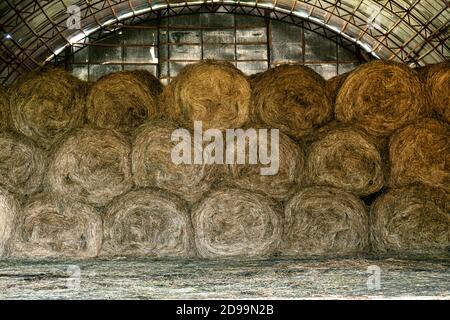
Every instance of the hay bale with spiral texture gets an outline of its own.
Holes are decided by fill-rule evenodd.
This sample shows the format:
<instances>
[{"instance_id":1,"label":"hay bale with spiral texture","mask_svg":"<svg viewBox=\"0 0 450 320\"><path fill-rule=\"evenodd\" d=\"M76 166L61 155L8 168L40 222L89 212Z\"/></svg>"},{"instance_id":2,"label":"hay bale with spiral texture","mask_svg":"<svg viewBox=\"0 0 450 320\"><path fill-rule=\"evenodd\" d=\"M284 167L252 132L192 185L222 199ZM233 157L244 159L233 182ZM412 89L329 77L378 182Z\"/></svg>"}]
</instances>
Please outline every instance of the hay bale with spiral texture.
<instances>
[{"instance_id":1,"label":"hay bale with spiral texture","mask_svg":"<svg viewBox=\"0 0 450 320\"><path fill-rule=\"evenodd\" d=\"M131 157L133 178L136 186L144 188L149 187L156 187L175 194L181 197L185 200L191 203L198 201L204 193L208 191L219 175L219 171L217 166L209 164L175 164L172 158L172 151L179 142L173 142L171 139L172 134L177 128L176 124L165 121L154 121L145 124L136 130ZM191 144L192 150L196 148L200 152L202 152L198 146Z\"/></svg>"},{"instance_id":2,"label":"hay bale with spiral texture","mask_svg":"<svg viewBox=\"0 0 450 320\"><path fill-rule=\"evenodd\" d=\"M258 149L253 153L259 155L259 161L255 164L250 164L248 156L249 152L248 145L246 148L246 164L237 164L229 165L231 175L225 183L245 189L260 192L278 201L284 201L291 197L295 191L295 188L303 183L303 175L305 159L303 149L286 135L279 133L278 150L272 149L271 136L274 134L269 131L267 133L267 144L258 142L254 144ZM273 163L265 164L261 164L261 151L263 155L274 155ZM272 175L262 175L261 168L278 168L277 174ZM256 139L259 139L260 135L257 128L255 134ZM237 144L234 144L235 152L237 155Z\"/></svg>"},{"instance_id":3,"label":"hay bale with spiral texture","mask_svg":"<svg viewBox=\"0 0 450 320\"><path fill-rule=\"evenodd\" d=\"M0 85L0 132L5 130L9 128L10 117L9 96L7 89Z\"/></svg>"},{"instance_id":4,"label":"hay bale with spiral texture","mask_svg":"<svg viewBox=\"0 0 450 320\"><path fill-rule=\"evenodd\" d=\"M20 206L16 198L10 193L6 190L0 187L0 258L4 257L9 255L13 239L14 239L15 233L16 222L19 214Z\"/></svg>"},{"instance_id":5,"label":"hay bale with spiral texture","mask_svg":"<svg viewBox=\"0 0 450 320\"><path fill-rule=\"evenodd\" d=\"M335 103L338 93L342 85L350 74L352 72L348 72L336 76L331 78L326 81L327 83L327 87L330 94L331 95L333 104Z\"/></svg>"},{"instance_id":6,"label":"hay bale with spiral texture","mask_svg":"<svg viewBox=\"0 0 450 320\"><path fill-rule=\"evenodd\" d=\"M321 76L311 69L300 65L283 65L270 69L263 74L255 85L253 91L253 108L257 118L270 127L277 128L289 136L296 138L300 138L309 134L316 128L331 120L333 113L331 99L327 89L326 82Z\"/></svg>"},{"instance_id":7,"label":"hay bale with spiral texture","mask_svg":"<svg viewBox=\"0 0 450 320\"><path fill-rule=\"evenodd\" d=\"M133 191L116 199L106 208L104 218L104 246L102 252L106 255L139 256L189 256L193 254L193 233L190 218L186 204L174 195L155 189L143 189L145 190Z\"/></svg>"},{"instance_id":8,"label":"hay bale with spiral texture","mask_svg":"<svg viewBox=\"0 0 450 320\"><path fill-rule=\"evenodd\" d=\"M158 115L158 109L157 107L159 96L162 90L162 85L157 78L153 76L150 72L138 70L136 71L126 71L109 74L101 78L96 82L92 86L87 97L87 118L89 122L101 128L115 129L127 131L135 128L144 123L146 120L154 118Z\"/></svg>"},{"instance_id":9,"label":"hay bale with spiral texture","mask_svg":"<svg viewBox=\"0 0 450 320\"><path fill-rule=\"evenodd\" d=\"M381 136L388 136L397 129L414 121L429 113L424 93L417 73L404 64L380 60L367 63L359 67L350 74L341 87L336 100L335 111L336 119L345 123L353 123L372 135Z\"/></svg>"},{"instance_id":10,"label":"hay bale with spiral texture","mask_svg":"<svg viewBox=\"0 0 450 320\"><path fill-rule=\"evenodd\" d=\"M384 174L385 169L382 158L376 144L373 139L362 131L356 128L344 126L337 126L319 135L309 148L306 163L306 176L307 184L312 185L336 187L353 193L359 196L367 196L380 190L383 186L385 181Z\"/></svg>"},{"instance_id":11,"label":"hay bale with spiral texture","mask_svg":"<svg viewBox=\"0 0 450 320\"><path fill-rule=\"evenodd\" d=\"M250 83L245 75L231 64L227 62L223 62L207 60L196 64L189 65L182 70L178 75L164 90L161 99L161 107L168 119L178 122L185 127L193 127L193 121L202 121L204 130L211 128L217 129L238 128L248 121L251 96L251 90Z\"/></svg>"},{"instance_id":12,"label":"hay bale with spiral texture","mask_svg":"<svg viewBox=\"0 0 450 320\"><path fill-rule=\"evenodd\" d=\"M429 100L434 111L444 120L450 123L450 62L446 62L431 66L428 70L426 78L426 84L425 84L429 99Z\"/></svg>"},{"instance_id":13,"label":"hay bale with spiral texture","mask_svg":"<svg viewBox=\"0 0 450 320\"><path fill-rule=\"evenodd\" d=\"M390 178L389 183L391 187L399 187L408 185L414 183L421 183L433 187L442 188L450 193L450 126L444 122L429 118L417 122L399 130L391 138L389 144Z\"/></svg>"},{"instance_id":14,"label":"hay bale with spiral texture","mask_svg":"<svg viewBox=\"0 0 450 320\"><path fill-rule=\"evenodd\" d=\"M91 258L97 256L101 248L103 232L101 216L93 207L81 202L75 202L59 195L45 193L36 195L30 199L23 209L17 228L17 237L14 247L14 256L24 258L49 258L53 257L58 258L64 257L79 258Z\"/></svg>"},{"instance_id":15,"label":"hay bale with spiral texture","mask_svg":"<svg viewBox=\"0 0 450 320\"><path fill-rule=\"evenodd\" d=\"M275 253L280 243L283 226L282 215L279 208L264 195L236 188L219 188L203 198L192 210L192 220L194 228L197 250L200 256L206 258L239 256L248 257L268 256Z\"/></svg>"},{"instance_id":16,"label":"hay bale with spiral texture","mask_svg":"<svg viewBox=\"0 0 450 320\"><path fill-rule=\"evenodd\" d=\"M8 132L0 133L0 185L12 192L24 196L30 195L38 191L41 187L47 166L47 157L43 150L39 148L30 140L20 135Z\"/></svg>"},{"instance_id":17,"label":"hay bale with spiral texture","mask_svg":"<svg viewBox=\"0 0 450 320\"><path fill-rule=\"evenodd\" d=\"M83 125L85 118L85 104L86 88L81 81L70 75L64 70L52 68L48 68L38 72L34 72L26 75L15 84L11 89L11 116L13 124L16 130L35 141L42 148L48 149L66 133L72 129Z\"/></svg>"},{"instance_id":18,"label":"hay bale with spiral texture","mask_svg":"<svg viewBox=\"0 0 450 320\"><path fill-rule=\"evenodd\" d=\"M310 187L299 191L287 204L285 208L285 218L284 241L282 254L293 256L323 255L328 256L339 256L362 252L367 249L369 236L368 231L368 216L363 203L355 196L339 189L327 187Z\"/></svg>"},{"instance_id":19,"label":"hay bale with spiral texture","mask_svg":"<svg viewBox=\"0 0 450 320\"><path fill-rule=\"evenodd\" d=\"M58 194L66 195L76 200L86 202L95 206L103 206L110 202L113 198L129 191L133 185L131 174L129 157L131 149L127 140L124 136L114 130L85 128L80 129L68 136L56 150L50 162L47 180L50 190Z\"/></svg>"},{"instance_id":20,"label":"hay bale with spiral texture","mask_svg":"<svg viewBox=\"0 0 450 320\"><path fill-rule=\"evenodd\" d=\"M429 254L437 252L447 252L450 247L450 199L449 195L441 190L432 188L422 185L414 185L403 188L391 190L377 199L371 207L371 241L373 249L377 252L399 252Z\"/></svg>"}]
</instances>

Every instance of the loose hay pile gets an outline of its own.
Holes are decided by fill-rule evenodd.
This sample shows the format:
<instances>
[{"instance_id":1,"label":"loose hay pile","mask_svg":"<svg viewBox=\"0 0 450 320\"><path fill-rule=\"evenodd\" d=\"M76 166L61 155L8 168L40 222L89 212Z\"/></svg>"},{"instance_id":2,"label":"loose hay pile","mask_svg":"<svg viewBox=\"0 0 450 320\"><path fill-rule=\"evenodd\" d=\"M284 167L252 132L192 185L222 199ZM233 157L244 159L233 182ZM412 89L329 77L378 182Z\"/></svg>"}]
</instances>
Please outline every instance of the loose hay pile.
<instances>
[{"instance_id":1,"label":"loose hay pile","mask_svg":"<svg viewBox=\"0 0 450 320\"><path fill-rule=\"evenodd\" d=\"M18 202L13 195L4 189L0 187L0 258L8 255L9 254L16 226L16 222L20 211L20 206Z\"/></svg>"},{"instance_id":2,"label":"loose hay pile","mask_svg":"<svg viewBox=\"0 0 450 320\"><path fill-rule=\"evenodd\" d=\"M144 71L125 71L107 75L101 78L91 86L87 99L87 118L89 122L101 128L115 129L127 131L136 128L147 120L156 117L158 113L157 107L159 96L162 90L162 84L151 73Z\"/></svg>"},{"instance_id":3,"label":"loose hay pile","mask_svg":"<svg viewBox=\"0 0 450 320\"><path fill-rule=\"evenodd\" d=\"M132 149L132 168L134 183L139 187L155 187L163 189L178 195L187 201L192 203L200 199L204 193L208 191L216 179L219 173L216 166L204 164L177 164L172 161L172 150L178 143L171 140L172 133L177 129L176 125L169 122L156 121L145 124L136 131L136 137ZM201 148L191 143L192 149L197 148L198 152L202 152Z\"/></svg>"},{"instance_id":4,"label":"loose hay pile","mask_svg":"<svg viewBox=\"0 0 450 320\"><path fill-rule=\"evenodd\" d=\"M398 189L394 189L383 195L375 201L371 209L371 233L373 250L381 252L397 252L402 251L408 253L422 253L429 254L435 252L446 252L450 247L450 199L449 195L440 190L418 185Z\"/></svg>"},{"instance_id":5,"label":"loose hay pile","mask_svg":"<svg viewBox=\"0 0 450 320\"><path fill-rule=\"evenodd\" d=\"M35 146L33 142L17 134L5 132L0 133L0 185L8 190L21 196L30 195L38 191L41 186L47 166L47 157L41 149Z\"/></svg>"},{"instance_id":6,"label":"loose hay pile","mask_svg":"<svg viewBox=\"0 0 450 320\"><path fill-rule=\"evenodd\" d=\"M214 128L219 129L236 128L240 127L248 121L251 95L251 89L250 84L246 76L232 65L226 62L208 61L202 61L202 62L185 67L164 91L162 96L161 107L170 119L180 123L185 127L193 127L193 121L202 121L204 129Z\"/></svg>"},{"instance_id":7,"label":"loose hay pile","mask_svg":"<svg viewBox=\"0 0 450 320\"><path fill-rule=\"evenodd\" d=\"M50 165L48 176L48 181L51 191L67 196L80 201L84 201L96 206L103 206L109 203L113 198L130 190L133 184L131 176L130 163L130 144L124 136L115 131L106 129L94 129L86 128L78 130L67 138L56 151Z\"/></svg>"},{"instance_id":8,"label":"loose hay pile","mask_svg":"<svg viewBox=\"0 0 450 320\"><path fill-rule=\"evenodd\" d=\"M18 228L17 241L15 245L14 255L18 257L46 258L55 257L64 257L89 258L97 256L101 247L103 234L101 217L97 211L91 206L78 202L73 202L65 198L59 196L47 194L40 194L31 198L22 211L19 221Z\"/></svg>"},{"instance_id":9,"label":"loose hay pile","mask_svg":"<svg viewBox=\"0 0 450 320\"><path fill-rule=\"evenodd\" d=\"M8 128L9 126L10 117L9 112L10 114L9 101L9 95L7 91L7 89L0 85L0 132Z\"/></svg>"},{"instance_id":10,"label":"loose hay pile","mask_svg":"<svg viewBox=\"0 0 450 320\"><path fill-rule=\"evenodd\" d=\"M363 196L369 195L378 191L384 186L384 167L382 159L375 143L372 142L370 137L360 130L350 127L339 126L331 129L319 136L310 148L307 158L306 165L306 169L307 183L311 185L318 185L335 187Z\"/></svg>"},{"instance_id":11,"label":"loose hay pile","mask_svg":"<svg viewBox=\"0 0 450 320\"><path fill-rule=\"evenodd\" d=\"M438 187L450 192L450 125L433 119L423 119L400 130L391 137L389 145L390 173L390 185L394 187L405 186L416 182L425 184L434 187Z\"/></svg>"},{"instance_id":12,"label":"loose hay pile","mask_svg":"<svg viewBox=\"0 0 450 320\"><path fill-rule=\"evenodd\" d=\"M271 141L271 134L268 130L267 137L267 143L256 143L252 145L258 145L258 150L253 152L256 156L256 151L260 155L275 155L275 161L270 164L249 164L247 159L246 164L230 165L230 169L231 175L226 183L248 190L260 192L276 200L281 201L286 200L293 195L295 187L301 185L303 181L304 161L304 154L302 148L287 136L281 133L279 134L278 147L277 149L272 149ZM261 175L261 169L266 168L266 171L271 167L277 170L276 174L266 175ZM260 136L256 129L254 137L259 140ZM247 147L246 156L249 153ZM237 144L235 144L235 154L236 150Z\"/></svg>"},{"instance_id":13,"label":"loose hay pile","mask_svg":"<svg viewBox=\"0 0 450 320\"><path fill-rule=\"evenodd\" d=\"M282 250L282 254L295 256L324 255L336 256L362 252L367 249L369 237L368 230L368 217L363 203L353 195L335 188L321 187L311 187L299 191L287 204L285 210L284 242Z\"/></svg>"},{"instance_id":14,"label":"loose hay pile","mask_svg":"<svg viewBox=\"0 0 450 320\"><path fill-rule=\"evenodd\" d=\"M158 256L187 256L192 255L193 245L193 233L189 214L186 205L175 196L161 191L148 189L148 190L133 191L113 201L106 210L104 218L104 251L105 255Z\"/></svg>"},{"instance_id":15,"label":"loose hay pile","mask_svg":"<svg viewBox=\"0 0 450 320\"><path fill-rule=\"evenodd\" d=\"M347 123L353 123L365 130L370 134L382 136L390 134L397 129L414 121L427 114L426 101L419 78L416 72L410 69L406 65L387 61L375 61L363 65L359 67L349 75L341 87L336 100L335 113L337 120Z\"/></svg>"},{"instance_id":16,"label":"loose hay pile","mask_svg":"<svg viewBox=\"0 0 450 320\"><path fill-rule=\"evenodd\" d=\"M444 120L450 123L450 62L443 63L434 65L428 69L426 76L426 82L425 84L431 104L435 112Z\"/></svg>"},{"instance_id":17,"label":"loose hay pile","mask_svg":"<svg viewBox=\"0 0 450 320\"><path fill-rule=\"evenodd\" d=\"M192 218L195 234L195 240L199 256L206 258L240 256L244 257L257 256L265 256L273 254L278 247L281 239L283 225L282 216L275 205L263 195L235 188L221 188L208 195L197 205L192 209Z\"/></svg>"},{"instance_id":18,"label":"loose hay pile","mask_svg":"<svg viewBox=\"0 0 450 320\"><path fill-rule=\"evenodd\" d=\"M67 73L63 70L50 68L39 72L35 72L25 76L16 84L11 88L11 115L12 121L16 130L35 141L42 147L48 149L66 133L71 129L83 125L85 116L85 87L82 82Z\"/></svg>"},{"instance_id":19,"label":"loose hay pile","mask_svg":"<svg viewBox=\"0 0 450 320\"><path fill-rule=\"evenodd\" d=\"M332 119L332 107L331 98L328 92L325 80L318 74L311 69L297 65L283 65L268 70L262 75L254 86L254 110L256 117L271 127L280 129L281 131L294 138L300 138L309 134L316 128Z\"/></svg>"}]
</instances>

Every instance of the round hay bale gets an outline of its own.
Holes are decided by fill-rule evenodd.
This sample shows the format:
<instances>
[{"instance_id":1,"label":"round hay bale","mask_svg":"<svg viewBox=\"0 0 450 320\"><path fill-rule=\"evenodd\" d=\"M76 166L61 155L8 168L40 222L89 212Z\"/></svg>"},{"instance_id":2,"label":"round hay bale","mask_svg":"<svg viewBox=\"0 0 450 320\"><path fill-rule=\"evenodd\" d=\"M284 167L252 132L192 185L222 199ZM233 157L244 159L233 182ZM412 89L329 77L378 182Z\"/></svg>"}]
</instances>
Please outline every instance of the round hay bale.
<instances>
[{"instance_id":1,"label":"round hay bale","mask_svg":"<svg viewBox=\"0 0 450 320\"><path fill-rule=\"evenodd\" d=\"M275 204L266 197L260 194L236 188L221 188L214 191L192 209L192 218L195 235L195 240L198 252L201 257L207 258L236 256L249 257L268 256L274 253L280 243L282 232L282 216Z\"/></svg>"},{"instance_id":2,"label":"round hay bale","mask_svg":"<svg viewBox=\"0 0 450 320\"><path fill-rule=\"evenodd\" d=\"M95 206L103 206L110 202L113 198L129 191L133 186L131 174L129 157L131 149L125 137L114 130L85 128L78 130L72 134L59 146L50 162L47 180L51 191L68 196L76 200L86 202Z\"/></svg>"},{"instance_id":3,"label":"round hay bale","mask_svg":"<svg viewBox=\"0 0 450 320\"><path fill-rule=\"evenodd\" d=\"M262 193L278 201L284 201L291 197L295 191L295 187L302 184L302 180L305 160L302 148L286 135L280 132L278 146L278 156L272 164L262 164L259 160L257 164L250 164L248 157L249 150L247 145L246 152L246 164L239 164L229 165L231 176L225 183L245 189ZM267 155L271 154L276 155L275 151L271 149L271 135L269 130L268 135L268 143L265 145L258 142L258 154L261 158L261 153ZM261 175L261 169L270 167L278 168L278 172L274 175ZM258 130L255 137L259 138ZM235 153L237 146L235 143Z\"/></svg>"},{"instance_id":4,"label":"round hay bale","mask_svg":"<svg viewBox=\"0 0 450 320\"><path fill-rule=\"evenodd\" d=\"M418 74L406 65L389 61L382 61L378 60L364 64L352 72L343 83L336 99L335 112L337 120L346 123L353 123L370 134L381 136L389 135L397 129L414 121L428 113L422 88Z\"/></svg>"},{"instance_id":5,"label":"round hay bale","mask_svg":"<svg viewBox=\"0 0 450 320\"><path fill-rule=\"evenodd\" d=\"M9 95L7 89L0 85L0 132L5 130L9 128L10 115L9 98L10 100Z\"/></svg>"},{"instance_id":6,"label":"round hay bale","mask_svg":"<svg viewBox=\"0 0 450 320\"><path fill-rule=\"evenodd\" d=\"M219 172L216 165L202 164L177 164L172 161L172 150L178 143L171 140L172 133L177 129L176 125L170 122L154 121L145 124L136 130L136 137L133 144L131 157L133 178L136 186L144 188L147 187L156 187L173 193L181 197L185 200L191 203L198 201L202 196L206 192L210 189L211 185L215 182ZM195 145L191 143L192 149L197 148L198 151L203 152Z\"/></svg>"},{"instance_id":7,"label":"round hay bale","mask_svg":"<svg viewBox=\"0 0 450 320\"><path fill-rule=\"evenodd\" d=\"M14 235L16 224L17 219L19 214L20 206L18 202L13 195L6 190L0 187L0 258L6 256L10 253L11 245Z\"/></svg>"},{"instance_id":8,"label":"round hay bale","mask_svg":"<svg viewBox=\"0 0 450 320\"><path fill-rule=\"evenodd\" d=\"M19 135L7 132L4 132L0 134L0 185L12 192L24 196L30 195L38 191L41 187L47 166L47 155L31 141L26 138Z\"/></svg>"},{"instance_id":9,"label":"round hay bale","mask_svg":"<svg viewBox=\"0 0 450 320\"><path fill-rule=\"evenodd\" d=\"M331 78L326 81L327 83L327 87L330 94L331 95L333 104L335 103L338 93L342 85L350 74L352 72L346 72L348 73L341 74Z\"/></svg>"},{"instance_id":10,"label":"round hay bale","mask_svg":"<svg viewBox=\"0 0 450 320\"><path fill-rule=\"evenodd\" d=\"M136 71L126 71L109 74L101 78L96 82L92 86L87 97L87 118L89 122L101 128L114 129L126 131L131 130L142 124L148 119L156 117L158 113L157 106L159 96L162 90L162 85L157 78L147 71L138 70Z\"/></svg>"},{"instance_id":11,"label":"round hay bale","mask_svg":"<svg viewBox=\"0 0 450 320\"><path fill-rule=\"evenodd\" d=\"M189 214L186 205L175 196L158 190L147 189L131 192L114 200L106 209L104 217L104 246L102 251L107 255L140 256L188 256L193 254L193 232Z\"/></svg>"},{"instance_id":12,"label":"round hay bale","mask_svg":"<svg viewBox=\"0 0 450 320\"><path fill-rule=\"evenodd\" d=\"M429 68L426 79L426 88L428 92L429 99L434 111L444 120L450 123L450 62L446 62L444 63L436 64Z\"/></svg>"},{"instance_id":13,"label":"round hay bale","mask_svg":"<svg viewBox=\"0 0 450 320\"><path fill-rule=\"evenodd\" d=\"M101 249L103 232L101 217L97 211L92 207L81 202L75 202L59 195L44 193L32 197L24 207L18 225L17 239L14 248L14 255L20 257L41 258L60 257L87 258L96 257Z\"/></svg>"},{"instance_id":14,"label":"round hay bale","mask_svg":"<svg viewBox=\"0 0 450 320\"><path fill-rule=\"evenodd\" d=\"M384 184L384 168L383 161L377 146L367 134L355 128L341 126L332 128L318 137L312 144L309 149L306 162L306 176L307 184L312 185L336 187L353 193L359 196L367 196L380 190Z\"/></svg>"},{"instance_id":15,"label":"round hay bale","mask_svg":"<svg viewBox=\"0 0 450 320\"><path fill-rule=\"evenodd\" d=\"M164 90L161 103L167 117L172 120L176 121L186 127L193 127L193 121L202 121L204 130L211 128L223 130L229 128L237 128L246 123L249 117L249 111L251 96L251 90L250 83L245 75L231 64L227 62L223 62L206 60L199 63L190 65L184 68L172 82Z\"/></svg>"},{"instance_id":16,"label":"round hay bale","mask_svg":"<svg viewBox=\"0 0 450 320\"><path fill-rule=\"evenodd\" d=\"M316 128L331 120L333 113L332 105L330 96L327 91L326 82L321 76L311 69L300 65L282 65L277 67L270 69L264 73L254 87L253 93L254 109L257 118L271 127L279 129L286 134L295 138L300 138L309 134Z\"/></svg>"},{"instance_id":17,"label":"round hay bale","mask_svg":"<svg viewBox=\"0 0 450 320\"><path fill-rule=\"evenodd\" d=\"M11 116L13 124L16 130L35 141L43 148L48 149L66 133L73 128L79 127L83 125L85 117L85 87L80 80L70 75L66 71L58 69L49 68L39 72L34 72L27 75L18 81L11 89Z\"/></svg>"},{"instance_id":18,"label":"round hay bale","mask_svg":"<svg viewBox=\"0 0 450 320\"><path fill-rule=\"evenodd\" d=\"M371 207L371 241L373 249L378 252L400 252L429 254L436 252L446 252L450 247L450 196L441 190L428 187L421 185L414 185L403 188L391 190L377 199Z\"/></svg>"},{"instance_id":19,"label":"round hay bale","mask_svg":"<svg viewBox=\"0 0 450 320\"><path fill-rule=\"evenodd\" d=\"M368 216L363 203L355 196L339 189L327 187L310 187L299 191L287 204L285 210L285 221L283 254L292 256L319 255L339 256L362 252L367 248L369 236L368 231Z\"/></svg>"},{"instance_id":20,"label":"round hay bale","mask_svg":"<svg viewBox=\"0 0 450 320\"><path fill-rule=\"evenodd\" d=\"M389 183L391 187L399 187L408 185L417 182L434 187L438 187L450 192L450 126L444 122L442 122L429 118L417 122L403 128L394 134L391 138L389 144L390 178Z\"/></svg>"}]
</instances>

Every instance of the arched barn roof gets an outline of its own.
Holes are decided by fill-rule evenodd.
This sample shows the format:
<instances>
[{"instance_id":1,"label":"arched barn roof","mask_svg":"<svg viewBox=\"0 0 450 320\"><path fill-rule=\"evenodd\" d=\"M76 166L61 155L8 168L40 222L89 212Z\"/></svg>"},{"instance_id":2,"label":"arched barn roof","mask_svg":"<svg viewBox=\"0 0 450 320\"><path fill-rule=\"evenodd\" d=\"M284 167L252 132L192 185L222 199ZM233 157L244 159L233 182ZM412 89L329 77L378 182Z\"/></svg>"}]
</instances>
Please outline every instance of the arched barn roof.
<instances>
[{"instance_id":1,"label":"arched barn roof","mask_svg":"<svg viewBox=\"0 0 450 320\"><path fill-rule=\"evenodd\" d=\"M373 56L380 58L407 62L413 65L423 65L443 61L449 58L450 46L450 0L301 0L227 0L221 1L122 0L0 0L0 31L2 35L0 54L0 77L2 82L10 83L19 75L43 64L72 44L81 42L89 35L107 27L138 23L159 16L194 13L205 9L247 14L269 14L271 18L289 21L296 19L309 21L356 43Z\"/></svg>"}]
</instances>

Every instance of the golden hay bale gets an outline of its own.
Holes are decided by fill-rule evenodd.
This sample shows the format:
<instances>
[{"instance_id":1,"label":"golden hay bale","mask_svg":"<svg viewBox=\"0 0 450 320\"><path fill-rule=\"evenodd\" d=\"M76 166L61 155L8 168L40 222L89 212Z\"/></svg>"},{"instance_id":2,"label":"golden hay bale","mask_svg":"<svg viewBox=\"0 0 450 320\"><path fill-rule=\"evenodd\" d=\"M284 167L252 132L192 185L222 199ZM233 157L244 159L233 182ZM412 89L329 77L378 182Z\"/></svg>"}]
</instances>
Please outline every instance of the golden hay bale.
<instances>
[{"instance_id":1,"label":"golden hay bale","mask_svg":"<svg viewBox=\"0 0 450 320\"><path fill-rule=\"evenodd\" d=\"M0 258L6 256L10 253L11 245L14 235L16 224L17 219L19 214L20 206L18 202L13 195L4 189L0 187Z\"/></svg>"},{"instance_id":2,"label":"golden hay bale","mask_svg":"<svg viewBox=\"0 0 450 320\"><path fill-rule=\"evenodd\" d=\"M300 138L311 133L316 128L331 120L333 114L331 99L327 91L326 82L321 76L311 69L300 65L283 65L270 69L263 74L255 85L253 91L254 111L260 120L271 127L279 129L286 134L295 138Z\"/></svg>"},{"instance_id":3,"label":"golden hay bale","mask_svg":"<svg viewBox=\"0 0 450 320\"><path fill-rule=\"evenodd\" d=\"M164 89L161 100L161 106L169 119L179 122L184 126L189 127L193 127L193 121L202 121L204 130L211 128L220 129L234 128L241 127L249 119L249 111L251 96L251 89L249 81L245 75L231 64L227 62L223 62L206 60L199 63L190 65L184 68L172 82Z\"/></svg>"},{"instance_id":4,"label":"golden hay bale","mask_svg":"<svg viewBox=\"0 0 450 320\"><path fill-rule=\"evenodd\" d=\"M363 203L355 196L339 189L327 187L310 187L299 191L287 204L285 210L285 221L283 254L296 256L311 255L329 255L333 256L344 255L361 252L367 248L369 236L368 231L368 216Z\"/></svg>"},{"instance_id":5,"label":"golden hay bale","mask_svg":"<svg viewBox=\"0 0 450 320\"><path fill-rule=\"evenodd\" d=\"M360 130L353 127L341 126L337 126L319 135L309 148L306 163L306 176L307 184L312 185L317 185L334 187L342 189L360 196L366 196L378 191L384 186L384 167L382 158L376 144L371 137Z\"/></svg>"},{"instance_id":6,"label":"golden hay bale","mask_svg":"<svg viewBox=\"0 0 450 320\"><path fill-rule=\"evenodd\" d=\"M272 150L271 141L271 134L269 130L267 136L267 144L256 143L259 157L261 157L261 150L264 155L275 154L275 161L271 164L263 164L259 163L250 165L248 157L249 150L246 147L246 164L237 164L229 165L231 176L226 181L227 184L236 186L248 190L260 192L278 201L284 201L291 197L295 191L295 187L302 184L302 180L305 160L302 148L287 136L282 133L279 134L278 151ZM278 167L278 173L274 175L261 175L261 168ZM256 130L255 136L258 140L260 136ZM234 144L235 152L238 144Z\"/></svg>"},{"instance_id":7,"label":"golden hay bale","mask_svg":"<svg viewBox=\"0 0 450 320\"><path fill-rule=\"evenodd\" d=\"M397 252L404 251L408 253L423 253L428 254L439 251L446 252L450 247L450 196L441 190L428 187L421 185L414 185L403 188L391 190L377 199L372 206L371 211L371 240L373 249L378 252Z\"/></svg>"},{"instance_id":8,"label":"golden hay bale","mask_svg":"<svg viewBox=\"0 0 450 320\"><path fill-rule=\"evenodd\" d=\"M397 129L412 122L428 113L422 88L418 75L406 65L389 61L373 61L359 67L349 75L341 87L336 100L335 113L337 120L346 123L353 123L365 130L367 133L379 136L388 135Z\"/></svg>"},{"instance_id":9,"label":"golden hay bale","mask_svg":"<svg viewBox=\"0 0 450 320\"><path fill-rule=\"evenodd\" d=\"M148 189L131 192L114 200L106 209L104 217L104 246L102 251L107 255L142 256L187 256L192 255L194 246L192 226L186 205L175 196L156 189Z\"/></svg>"},{"instance_id":10,"label":"golden hay bale","mask_svg":"<svg viewBox=\"0 0 450 320\"><path fill-rule=\"evenodd\" d=\"M102 221L99 213L92 207L81 202L74 202L58 195L44 193L32 197L24 207L18 225L17 238L14 248L14 256L20 257L41 258L47 258L52 257L59 258L63 257L84 258L96 257L101 249L103 234Z\"/></svg>"},{"instance_id":11,"label":"golden hay bale","mask_svg":"<svg viewBox=\"0 0 450 320\"><path fill-rule=\"evenodd\" d=\"M66 138L56 151L50 163L47 180L51 191L68 196L76 200L83 201L96 206L103 206L110 202L113 198L129 191L132 187L132 181L129 156L131 150L128 142L125 137L114 130L85 128L78 130Z\"/></svg>"},{"instance_id":12,"label":"golden hay bale","mask_svg":"<svg viewBox=\"0 0 450 320\"><path fill-rule=\"evenodd\" d=\"M327 87L330 94L331 95L333 104L335 103L338 93L341 87L350 74L352 72L346 72L348 73L341 74L331 78L326 81L327 83Z\"/></svg>"},{"instance_id":13,"label":"golden hay bale","mask_svg":"<svg viewBox=\"0 0 450 320\"><path fill-rule=\"evenodd\" d=\"M0 132L7 129L9 126L10 117L9 96L7 89L0 85Z\"/></svg>"},{"instance_id":14,"label":"golden hay bale","mask_svg":"<svg viewBox=\"0 0 450 320\"><path fill-rule=\"evenodd\" d=\"M13 124L16 130L35 141L43 148L48 149L67 132L73 128L79 127L84 124L85 114L85 87L82 82L70 75L66 71L58 69L49 68L39 72L34 72L25 76L16 83L11 89L11 115Z\"/></svg>"},{"instance_id":15,"label":"golden hay bale","mask_svg":"<svg viewBox=\"0 0 450 320\"><path fill-rule=\"evenodd\" d=\"M426 80L426 87L431 105L436 113L444 120L450 123L450 62L447 62L434 65L428 69Z\"/></svg>"},{"instance_id":16,"label":"golden hay bale","mask_svg":"<svg viewBox=\"0 0 450 320\"><path fill-rule=\"evenodd\" d=\"M391 138L389 144L390 176L389 184L393 187L399 187L408 185L416 182L435 187L440 187L450 193L450 126L444 122L428 118L417 122L399 130Z\"/></svg>"},{"instance_id":17,"label":"golden hay bale","mask_svg":"<svg viewBox=\"0 0 450 320\"><path fill-rule=\"evenodd\" d=\"M101 128L115 129L127 131L135 128L145 122L147 119L156 117L158 113L157 108L158 99L162 90L162 86L158 79L148 72L139 70L137 71L126 71L109 74L101 78L95 83L92 86L87 97L87 118L89 122Z\"/></svg>"},{"instance_id":18,"label":"golden hay bale","mask_svg":"<svg viewBox=\"0 0 450 320\"><path fill-rule=\"evenodd\" d=\"M260 194L236 188L221 188L214 191L206 197L192 209L192 220L194 228L197 249L200 256L206 258L240 256L247 257L256 256L267 256L273 254L279 245L282 233L282 215L277 206L266 197Z\"/></svg>"},{"instance_id":19,"label":"golden hay bale","mask_svg":"<svg viewBox=\"0 0 450 320\"><path fill-rule=\"evenodd\" d=\"M11 192L25 196L30 195L38 191L42 184L47 164L47 157L41 149L36 146L33 142L17 134L6 132L0 133L0 185Z\"/></svg>"},{"instance_id":20,"label":"golden hay bale","mask_svg":"<svg viewBox=\"0 0 450 320\"><path fill-rule=\"evenodd\" d=\"M145 124L136 130L136 137L133 144L131 157L132 161L132 171L135 184L139 187L157 187L175 194L181 197L190 203L195 202L201 198L203 194L209 190L211 186L215 181L219 173L216 165L200 164L175 164L172 160L171 154L174 147L179 142L172 142L171 135L178 127L172 122L154 121ZM197 148L201 153L201 149L191 143L192 149Z\"/></svg>"}]
</instances>

